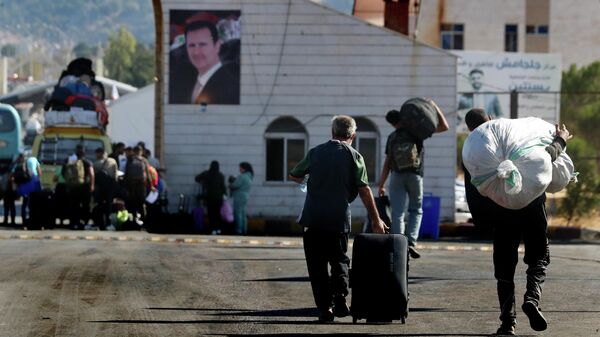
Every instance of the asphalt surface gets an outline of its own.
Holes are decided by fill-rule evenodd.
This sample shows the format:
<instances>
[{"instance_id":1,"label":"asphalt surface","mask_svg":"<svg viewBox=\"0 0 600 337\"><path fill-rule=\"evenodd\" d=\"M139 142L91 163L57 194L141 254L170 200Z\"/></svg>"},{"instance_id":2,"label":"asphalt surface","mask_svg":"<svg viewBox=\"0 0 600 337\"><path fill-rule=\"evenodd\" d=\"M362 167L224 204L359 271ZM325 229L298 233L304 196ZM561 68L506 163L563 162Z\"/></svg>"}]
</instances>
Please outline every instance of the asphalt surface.
<instances>
[{"instance_id":1,"label":"asphalt surface","mask_svg":"<svg viewBox=\"0 0 600 337\"><path fill-rule=\"evenodd\" d=\"M269 335L290 336L336 334L340 335L463 336L487 336L498 327L498 312L489 245L460 242L424 243L421 247L423 258L411 262L409 290L411 294L409 317L406 324L373 325L362 322L354 324L349 316L330 324L317 324L301 243L297 238L268 238L160 236L140 233L44 231L0 231L0 336L258 336ZM536 333L530 329L523 313L519 309L517 333L528 335L553 336L600 336L600 244L553 244L549 276L545 285L542 306L550 327L544 333ZM525 281L524 265L520 263L517 272L518 308L521 304Z\"/></svg>"}]
</instances>

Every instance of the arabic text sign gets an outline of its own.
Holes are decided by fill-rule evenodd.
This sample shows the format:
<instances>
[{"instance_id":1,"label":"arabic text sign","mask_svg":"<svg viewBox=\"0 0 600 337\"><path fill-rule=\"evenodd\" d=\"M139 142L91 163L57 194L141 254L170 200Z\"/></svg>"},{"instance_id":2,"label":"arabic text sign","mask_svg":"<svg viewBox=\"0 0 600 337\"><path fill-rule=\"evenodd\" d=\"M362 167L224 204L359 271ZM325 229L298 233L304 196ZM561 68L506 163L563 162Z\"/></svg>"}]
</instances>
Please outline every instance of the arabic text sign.
<instances>
[{"instance_id":1,"label":"arabic text sign","mask_svg":"<svg viewBox=\"0 0 600 337\"><path fill-rule=\"evenodd\" d=\"M558 121L560 117L560 97L559 93L561 81L561 63L559 55L547 54L499 53L487 52L454 52L458 57L458 76L457 89L459 93L458 102L458 119L463 125L462 118L468 109L475 107L480 107L495 118L510 118L510 92L515 90L519 93L518 110L518 117L526 117L533 116L542 118L553 123ZM459 124L459 130L463 130Z\"/></svg>"}]
</instances>

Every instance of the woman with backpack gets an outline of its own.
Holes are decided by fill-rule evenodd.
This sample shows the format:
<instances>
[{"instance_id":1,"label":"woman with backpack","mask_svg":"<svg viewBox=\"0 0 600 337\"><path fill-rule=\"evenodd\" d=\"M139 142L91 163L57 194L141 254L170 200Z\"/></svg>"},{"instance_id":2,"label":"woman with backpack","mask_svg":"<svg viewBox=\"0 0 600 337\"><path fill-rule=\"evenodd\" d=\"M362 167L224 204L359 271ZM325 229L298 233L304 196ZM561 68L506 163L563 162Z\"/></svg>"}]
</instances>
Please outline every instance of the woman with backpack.
<instances>
[{"instance_id":1,"label":"woman with backpack","mask_svg":"<svg viewBox=\"0 0 600 337\"><path fill-rule=\"evenodd\" d=\"M27 216L29 208L29 198L32 193L41 191L41 179L42 173L41 166L37 158L30 156L26 160L24 154L20 154L13 169L12 173L14 180L17 185L17 195L22 197L21 216L23 225L27 225L28 218Z\"/></svg>"}]
</instances>

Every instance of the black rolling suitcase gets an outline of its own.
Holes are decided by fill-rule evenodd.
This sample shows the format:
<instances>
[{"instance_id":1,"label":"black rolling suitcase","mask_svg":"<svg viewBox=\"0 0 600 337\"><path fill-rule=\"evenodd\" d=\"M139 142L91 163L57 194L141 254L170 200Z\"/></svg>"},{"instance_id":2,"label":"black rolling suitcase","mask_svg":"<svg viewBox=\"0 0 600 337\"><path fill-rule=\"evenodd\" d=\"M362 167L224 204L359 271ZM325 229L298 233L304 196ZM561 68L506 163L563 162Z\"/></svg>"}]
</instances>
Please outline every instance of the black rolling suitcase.
<instances>
[{"instance_id":1,"label":"black rolling suitcase","mask_svg":"<svg viewBox=\"0 0 600 337\"><path fill-rule=\"evenodd\" d=\"M365 319L369 322L390 322L394 320L400 320L404 325L408 312L408 241L406 235L396 234L368 234L364 233L357 235L354 239L352 261L352 267L350 271L350 286L352 290L351 307L351 313L354 323L360 319Z\"/></svg>"}]
</instances>

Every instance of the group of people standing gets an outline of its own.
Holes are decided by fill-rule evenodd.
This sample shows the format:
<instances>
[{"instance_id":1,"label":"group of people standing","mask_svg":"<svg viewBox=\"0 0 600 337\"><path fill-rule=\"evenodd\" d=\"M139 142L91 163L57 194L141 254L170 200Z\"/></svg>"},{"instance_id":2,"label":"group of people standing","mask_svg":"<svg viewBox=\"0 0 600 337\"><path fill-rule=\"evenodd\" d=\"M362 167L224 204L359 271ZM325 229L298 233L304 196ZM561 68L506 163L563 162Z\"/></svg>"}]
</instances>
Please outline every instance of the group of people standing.
<instances>
[{"instance_id":1,"label":"group of people standing","mask_svg":"<svg viewBox=\"0 0 600 337\"><path fill-rule=\"evenodd\" d=\"M42 170L38 159L21 153L10 167L3 184L4 212L4 224L15 226L15 201L22 196L21 214L23 227L54 227L57 218L62 225L64 220L68 219L70 229L81 229L95 227L102 229L114 229L115 222L110 215L115 212L115 204L123 204L131 217L131 222L142 227L144 219L146 196L153 191L166 196L166 183L161 176L160 165L141 141L134 147L127 148L123 143L116 143L113 153L109 154L101 147L94 150L95 158L91 160L86 157L86 150L83 144L78 144L71 155L64 159L63 164L56 167L53 178L55 185L54 190L42 189ZM44 202L36 202L37 208L30 207L31 199L41 198Z\"/></svg>"},{"instance_id":2,"label":"group of people standing","mask_svg":"<svg viewBox=\"0 0 600 337\"><path fill-rule=\"evenodd\" d=\"M220 166L218 161L212 161L208 170L202 172L195 177L195 181L202 185L202 191L198 197L204 204L207 210L207 215L210 231L214 234L219 234L227 232L226 226L228 225L222 215L222 208L227 197L227 187L225 181L225 177L220 171ZM247 162L241 162L239 165L239 174L237 177L231 176L228 179L229 194L233 202L234 227L233 232L238 235L243 235L247 234L248 228L248 223L246 209L252 181L254 176L254 172L252 166Z\"/></svg>"}]
</instances>

